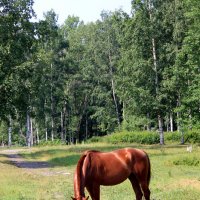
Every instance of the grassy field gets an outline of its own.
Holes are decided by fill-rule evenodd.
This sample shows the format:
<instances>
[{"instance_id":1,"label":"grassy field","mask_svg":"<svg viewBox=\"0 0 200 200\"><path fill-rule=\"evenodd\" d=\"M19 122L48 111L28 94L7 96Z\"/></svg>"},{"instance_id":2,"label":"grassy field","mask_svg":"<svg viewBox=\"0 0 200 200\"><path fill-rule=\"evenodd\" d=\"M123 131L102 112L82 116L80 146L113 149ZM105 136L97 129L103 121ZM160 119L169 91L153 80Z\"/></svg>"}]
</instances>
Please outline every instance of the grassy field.
<instances>
[{"instance_id":1,"label":"grassy field","mask_svg":"<svg viewBox=\"0 0 200 200\"><path fill-rule=\"evenodd\" d=\"M50 164L50 168L37 168L33 169L19 168L12 164L5 155L2 149L0 151L0 200L52 200L56 199L65 200L70 200L73 195L73 175L76 164L82 152L87 149L95 149L103 151L108 151L119 148L126 147L135 147L143 149L148 153L151 161L152 169L152 177L150 185L151 193L151 199L158 200L198 200L200 196L200 148L194 145L192 153L186 152L186 146L170 146L166 145L162 147L158 145L149 146L123 145L91 144L89 145L66 146L46 147L22 149L19 154L29 161L46 161ZM101 200L116 200L120 199L127 200L133 199L134 195L129 181L126 181L119 185L110 187L101 187Z\"/></svg>"}]
</instances>

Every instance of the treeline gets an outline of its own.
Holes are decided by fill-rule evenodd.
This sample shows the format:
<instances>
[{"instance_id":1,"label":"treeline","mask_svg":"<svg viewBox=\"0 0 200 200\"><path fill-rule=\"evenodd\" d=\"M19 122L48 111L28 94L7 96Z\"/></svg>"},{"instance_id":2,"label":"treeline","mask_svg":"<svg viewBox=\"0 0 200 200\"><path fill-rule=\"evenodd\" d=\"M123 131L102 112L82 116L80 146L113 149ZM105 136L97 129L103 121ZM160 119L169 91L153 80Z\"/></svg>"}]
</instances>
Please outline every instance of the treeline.
<instances>
[{"instance_id":1,"label":"treeline","mask_svg":"<svg viewBox=\"0 0 200 200\"><path fill-rule=\"evenodd\" d=\"M102 12L101 19L95 22L86 24L77 17L69 16L62 25L58 25L56 13L52 10L44 14L44 19L34 23L32 19L35 15L33 8L34 0L0 0L0 7L0 144L22 144L30 146L37 144L41 141L50 141L60 140L68 144L81 141L92 137L105 135L118 130L158 130L160 137L160 143L164 144L164 131L179 131L182 137L187 129L198 129L200 124L200 10L199 0L133 0L131 4L132 12L131 17L122 10L111 12Z\"/></svg>"}]
</instances>

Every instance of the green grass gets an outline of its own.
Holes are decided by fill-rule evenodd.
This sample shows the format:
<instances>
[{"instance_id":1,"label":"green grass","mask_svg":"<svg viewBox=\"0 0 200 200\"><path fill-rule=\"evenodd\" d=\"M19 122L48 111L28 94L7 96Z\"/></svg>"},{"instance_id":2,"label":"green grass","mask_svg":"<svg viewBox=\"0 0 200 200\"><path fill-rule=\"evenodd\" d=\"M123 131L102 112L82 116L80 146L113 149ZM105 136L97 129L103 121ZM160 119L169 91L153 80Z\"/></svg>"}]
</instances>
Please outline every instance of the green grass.
<instances>
[{"instance_id":1,"label":"green grass","mask_svg":"<svg viewBox=\"0 0 200 200\"><path fill-rule=\"evenodd\" d=\"M25 149L20 154L29 161L45 161L49 162L51 167L50 171L60 171L64 170L70 173L69 175L65 175L59 174L51 176L45 176L39 173L35 173L41 171L41 169L35 169L34 173L25 169L21 169L14 166L7 161L7 158L2 155L0 150L0 188L1 200L51 200L53 199L68 200L73 196L73 173L77 162L82 151L89 149L95 149L103 151L108 151L119 148L130 146L145 149L150 157L152 168L152 177L150 185L151 193L151 199L158 200L195 200L199 199L200 193L200 165L198 161L200 160L200 148L197 146L194 147L192 153L188 153L185 146L181 146L166 145L162 147L159 145L148 145L143 146L131 145L112 145L95 143L97 144L91 144L72 146L63 146L47 147L33 148L30 150ZM129 181L126 181L121 184L110 187L101 187L101 200L117 200L119 199L128 200L135 198Z\"/></svg>"}]
</instances>

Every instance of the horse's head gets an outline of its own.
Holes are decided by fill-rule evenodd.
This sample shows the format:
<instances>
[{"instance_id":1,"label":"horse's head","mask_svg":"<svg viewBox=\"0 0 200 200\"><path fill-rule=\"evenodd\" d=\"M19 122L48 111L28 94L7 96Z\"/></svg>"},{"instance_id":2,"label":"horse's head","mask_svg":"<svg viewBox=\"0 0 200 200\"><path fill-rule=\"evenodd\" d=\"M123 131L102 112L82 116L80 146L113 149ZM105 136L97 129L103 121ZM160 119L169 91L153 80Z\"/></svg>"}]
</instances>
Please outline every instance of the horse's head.
<instances>
[{"instance_id":1,"label":"horse's head","mask_svg":"<svg viewBox=\"0 0 200 200\"><path fill-rule=\"evenodd\" d=\"M72 199L73 200L88 200L89 199L89 195L86 199L86 197L81 197L75 198L71 197Z\"/></svg>"}]
</instances>

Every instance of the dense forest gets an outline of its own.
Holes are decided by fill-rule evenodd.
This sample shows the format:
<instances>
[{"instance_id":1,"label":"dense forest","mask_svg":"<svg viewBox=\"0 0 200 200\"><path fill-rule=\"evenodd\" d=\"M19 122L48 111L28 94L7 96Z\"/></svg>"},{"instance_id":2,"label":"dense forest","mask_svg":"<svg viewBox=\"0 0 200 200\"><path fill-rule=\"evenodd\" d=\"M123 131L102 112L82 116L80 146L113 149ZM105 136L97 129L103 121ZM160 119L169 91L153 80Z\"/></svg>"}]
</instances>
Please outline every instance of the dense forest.
<instances>
[{"instance_id":1,"label":"dense forest","mask_svg":"<svg viewBox=\"0 0 200 200\"><path fill-rule=\"evenodd\" d=\"M121 9L114 12L102 11L100 20L86 24L76 16L69 16L61 26L57 22L58 16L52 9L44 14L44 19L34 23L33 0L0 0L0 144L12 145L17 144L31 146L42 141L53 141L58 140L68 144L85 140L94 136L101 136L122 130L132 131L137 130L157 130L160 135L160 143L164 144L164 131L178 131L183 135L185 130L200 128L200 5L199 0L132 0L130 7L132 8L130 16Z\"/></svg>"}]
</instances>

